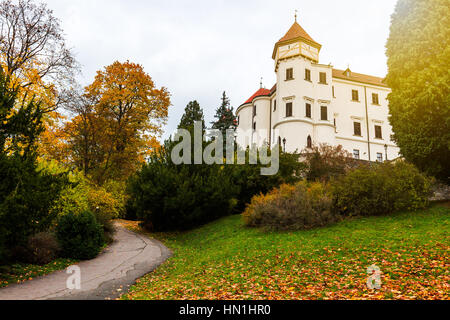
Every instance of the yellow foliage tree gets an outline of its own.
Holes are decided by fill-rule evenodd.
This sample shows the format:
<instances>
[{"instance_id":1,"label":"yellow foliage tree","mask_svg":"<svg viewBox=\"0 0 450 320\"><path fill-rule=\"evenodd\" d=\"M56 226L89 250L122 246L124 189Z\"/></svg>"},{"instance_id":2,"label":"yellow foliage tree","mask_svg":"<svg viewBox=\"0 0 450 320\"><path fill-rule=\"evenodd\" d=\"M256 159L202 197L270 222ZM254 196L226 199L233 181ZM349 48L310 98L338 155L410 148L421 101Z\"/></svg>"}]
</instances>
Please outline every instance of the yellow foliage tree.
<instances>
[{"instance_id":1,"label":"yellow foliage tree","mask_svg":"<svg viewBox=\"0 0 450 320\"><path fill-rule=\"evenodd\" d=\"M121 180L125 179L139 167L151 150L159 146L157 139L162 133L162 126L166 123L170 101L170 95L166 88L156 88L152 79L143 69L141 65L127 61L123 63L115 62L98 72L93 83L85 88L85 92L76 110L77 115L67 124L65 131L68 141L71 160L87 175L91 175L95 182L101 184L108 180L113 179Z\"/></svg>"}]
</instances>

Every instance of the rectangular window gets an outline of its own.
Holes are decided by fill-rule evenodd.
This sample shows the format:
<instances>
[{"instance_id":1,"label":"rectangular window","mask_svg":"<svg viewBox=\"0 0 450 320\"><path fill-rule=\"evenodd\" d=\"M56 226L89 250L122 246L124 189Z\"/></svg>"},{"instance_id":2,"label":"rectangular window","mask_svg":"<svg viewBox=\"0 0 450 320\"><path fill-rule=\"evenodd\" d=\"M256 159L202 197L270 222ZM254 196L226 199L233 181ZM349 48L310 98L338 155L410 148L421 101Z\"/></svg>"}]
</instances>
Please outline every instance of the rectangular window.
<instances>
[{"instance_id":1,"label":"rectangular window","mask_svg":"<svg viewBox=\"0 0 450 320\"><path fill-rule=\"evenodd\" d=\"M305 69L305 80L310 81L311 81L311 70L307 69Z\"/></svg>"},{"instance_id":2,"label":"rectangular window","mask_svg":"<svg viewBox=\"0 0 450 320\"><path fill-rule=\"evenodd\" d=\"M308 118L312 118L311 111L311 104L307 103L306 106L306 117Z\"/></svg>"},{"instance_id":3,"label":"rectangular window","mask_svg":"<svg viewBox=\"0 0 450 320\"><path fill-rule=\"evenodd\" d=\"M383 154L381 153L377 153L377 162L383 162Z\"/></svg>"},{"instance_id":4,"label":"rectangular window","mask_svg":"<svg viewBox=\"0 0 450 320\"><path fill-rule=\"evenodd\" d=\"M293 68L289 68L287 69L286 70L286 80L292 80L294 79L293 74Z\"/></svg>"},{"instance_id":5,"label":"rectangular window","mask_svg":"<svg viewBox=\"0 0 450 320\"><path fill-rule=\"evenodd\" d=\"M335 95L335 88L336 87L332 86L332 97L335 98L336 98Z\"/></svg>"},{"instance_id":6,"label":"rectangular window","mask_svg":"<svg viewBox=\"0 0 450 320\"><path fill-rule=\"evenodd\" d=\"M354 159L360 159L360 154L359 150L355 149L353 151L353 155Z\"/></svg>"},{"instance_id":7,"label":"rectangular window","mask_svg":"<svg viewBox=\"0 0 450 320\"><path fill-rule=\"evenodd\" d=\"M253 117L256 116L256 105L254 105L253 108Z\"/></svg>"},{"instance_id":8,"label":"rectangular window","mask_svg":"<svg viewBox=\"0 0 450 320\"><path fill-rule=\"evenodd\" d=\"M379 105L379 95L375 93L373 93L372 96L372 104L377 105Z\"/></svg>"},{"instance_id":9,"label":"rectangular window","mask_svg":"<svg viewBox=\"0 0 450 320\"><path fill-rule=\"evenodd\" d=\"M327 76L325 72L320 72L319 75L319 83L324 84L328 83L327 82Z\"/></svg>"},{"instance_id":10,"label":"rectangular window","mask_svg":"<svg viewBox=\"0 0 450 320\"><path fill-rule=\"evenodd\" d=\"M276 111L277 103L276 105L276 100L274 100L273 103L274 107L273 108L274 113Z\"/></svg>"},{"instance_id":11,"label":"rectangular window","mask_svg":"<svg viewBox=\"0 0 450 320\"><path fill-rule=\"evenodd\" d=\"M286 104L286 117L292 117L292 109L293 103L291 102L287 103Z\"/></svg>"},{"instance_id":12,"label":"rectangular window","mask_svg":"<svg viewBox=\"0 0 450 320\"><path fill-rule=\"evenodd\" d=\"M253 125L253 130L256 130L256 122L254 122Z\"/></svg>"},{"instance_id":13,"label":"rectangular window","mask_svg":"<svg viewBox=\"0 0 450 320\"><path fill-rule=\"evenodd\" d=\"M237 121L238 127L240 123L240 116L238 116Z\"/></svg>"},{"instance_id":14,"label":"rectangular window","mask_svg":"<svg viewBox=\"0 0 450 320\"><path fill-rule=\"evenodd\" d=\"M352 90L352 100L355 101L359 101L359 94L358 90Z\"/></svg>"},{"instance_id":15,"label":"rectangular window","mask_svg":"<svg viewBox=\"0 0 450 320\"><path fill-rule=\"evenodd\" d=\"M354 135L357 136L362 136L361 133L361 123L357 122L354 122Z\"/></svg>"},{"instance_id":16,"label":"rectangular window","mask_svg":"<svg viewBox=\"0 0 450 320\"><path fill-rule=\"evenodd\" d=\"M327 108L326 106L322 106L321 109L321 120L326 121L328 120L328 115Z\"/></svg>"},{"instance_id":17,"label":"rectangular window","mask_svg":"<svg viewBox=\"0 0 450 320\"><path fill-rule=\"evenodd\" d=\"M378 139L382 139L382 127L377 125L375 125L375 138Z\"/></svg>"}]
</instances>

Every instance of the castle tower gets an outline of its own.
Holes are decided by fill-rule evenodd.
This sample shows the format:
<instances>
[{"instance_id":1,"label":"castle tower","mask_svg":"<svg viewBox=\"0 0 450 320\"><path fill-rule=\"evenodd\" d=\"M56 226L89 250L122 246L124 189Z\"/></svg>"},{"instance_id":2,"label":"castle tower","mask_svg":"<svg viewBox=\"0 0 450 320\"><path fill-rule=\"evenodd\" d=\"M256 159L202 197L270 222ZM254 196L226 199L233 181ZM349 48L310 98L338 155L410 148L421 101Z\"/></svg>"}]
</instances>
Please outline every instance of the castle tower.
<instances>
[{"instance_id":1,"label":"castle tower","mask_svg":"<svg viewBox=\"0 0 450 320\"><path fill-rule=\"evenodd\" d=\"M286 34L275 44L272 56L275 63L275 70L277 77L276 102L271 104L277 107L272 109L272 144L286 140L286 152L301 151L312 144L323 142L331 144L335 144L335 134L333 120L333 113L331 109L332 91L332 66L319 64L319 54L322 46L317 42L295 21Z\"/></svg>"}]
</instances>

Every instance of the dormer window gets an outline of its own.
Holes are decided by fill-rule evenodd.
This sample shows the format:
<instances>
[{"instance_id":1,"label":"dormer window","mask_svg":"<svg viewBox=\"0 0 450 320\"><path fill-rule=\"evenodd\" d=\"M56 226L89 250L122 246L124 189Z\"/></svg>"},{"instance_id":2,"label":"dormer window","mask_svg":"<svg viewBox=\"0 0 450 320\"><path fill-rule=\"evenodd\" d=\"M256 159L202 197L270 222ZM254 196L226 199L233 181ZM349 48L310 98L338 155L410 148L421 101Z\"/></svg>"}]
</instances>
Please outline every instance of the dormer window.
<instances>
[{"instance_id":1,"label":"dormer window","mask_svg":"<svg viewBox=\"0 0 450 320\"><path fill-rule=\"evenodd\" d=\"M293 72L293 68L289 68L287 69L286 70L286 80L292 80L294 79Z\"/></svg>"},{"instance_id":2,"label":"dormer window","mask_svg":"<svg viewBox=\"0 0 450 320\"><path fill-rule=\"evenodd\" d=\"M348 67L345 71L345 75L348 77L351 77L351 71Z\"/></svg>"}]
</instances>

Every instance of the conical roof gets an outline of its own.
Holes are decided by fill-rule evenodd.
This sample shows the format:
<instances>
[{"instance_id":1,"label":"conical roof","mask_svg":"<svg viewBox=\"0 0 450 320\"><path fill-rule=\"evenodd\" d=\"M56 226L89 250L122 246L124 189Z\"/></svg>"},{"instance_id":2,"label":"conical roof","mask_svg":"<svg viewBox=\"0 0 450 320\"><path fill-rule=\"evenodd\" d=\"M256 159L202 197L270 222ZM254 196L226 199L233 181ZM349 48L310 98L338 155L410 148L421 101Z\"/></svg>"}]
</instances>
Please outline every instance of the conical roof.
<instances>
[{"instance_id":1,"label":"conical roof","mask_svg":"<svg viewBox=\"0 0 450 320\"><path fill-rule=\"evenodd\" d=\"M277 48L280 44L285 43L298 39L302 39L314 46L321 48L321 45L312 38L299 24L295 21L288 31L275 45L274 51L273 54L273 58L275 58Z\"/></svg>"},{"instance_id":2,"label":"conical roof","mask_svg":"<svg viewBox=\"0 0 450 320\"><path fill-rule=\"evenodd\" d=\"M294 23L285 35L285 36L281 38L277 43L292 40L298 38L302 38L318 44L297 22L294 22Z\"/></svg>"}]
</instances>

